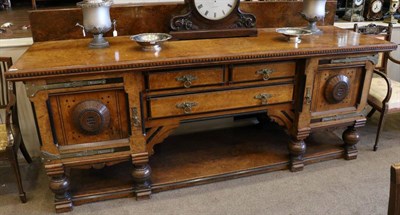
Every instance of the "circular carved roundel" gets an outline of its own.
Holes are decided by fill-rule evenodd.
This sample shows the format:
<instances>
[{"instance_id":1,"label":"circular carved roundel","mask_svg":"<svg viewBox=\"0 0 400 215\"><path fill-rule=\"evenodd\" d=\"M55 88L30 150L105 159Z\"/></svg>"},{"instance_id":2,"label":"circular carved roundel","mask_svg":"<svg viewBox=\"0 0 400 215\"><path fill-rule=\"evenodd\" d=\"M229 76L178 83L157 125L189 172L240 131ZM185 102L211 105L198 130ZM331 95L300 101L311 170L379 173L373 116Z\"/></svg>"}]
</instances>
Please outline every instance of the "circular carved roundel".
<instances>
[{"instance_id":1,"label":"circular carved roundel","mask_svg":"<svg viewBox=\"0 0 400 215\"><path fill-rule=\"evenodd\" d=\"M338 75L331 77L327 82L325 86L325 92L324 90L326 100L330 103L338 103L345 99L349 92L350 85L348 77L344 75Z\"/></svg>"},{"instance_id":2,"label":"circular carved roundel","mask_svg":"<svg viewBox=\"0 0 400 215\"><path fill-rule=\"evenodd\" d=\"M100 133L104 130L104 128L108 127L110 122L110 113L108 109L104 104L99 101L93 100L89 100L78 103L80 104L76 105L72 113L73 121L75 125L81 132L92 135Z\"/></svg>"}]
</instances>

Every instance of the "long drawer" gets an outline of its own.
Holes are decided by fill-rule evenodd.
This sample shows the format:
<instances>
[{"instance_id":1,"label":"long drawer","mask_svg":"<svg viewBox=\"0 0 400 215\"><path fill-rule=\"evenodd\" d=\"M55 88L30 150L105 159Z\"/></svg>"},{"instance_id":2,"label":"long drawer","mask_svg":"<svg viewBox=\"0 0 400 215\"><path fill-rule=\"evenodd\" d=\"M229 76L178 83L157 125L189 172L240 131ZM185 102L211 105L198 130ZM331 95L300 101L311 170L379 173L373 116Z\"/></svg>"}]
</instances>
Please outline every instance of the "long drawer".
<instances>
[{"instance_id":1,"label":"long drawer","mask_svg":"<svg viewBox=\"0 0 400 215\"><path fill-rule=\"evenodd\" d=\"M224 71L223 67L214 67L210 68L194 69L189 70L175 71L160 72L148 73L148 89L153 90L169 89L178 88L189 88L199 86L222 84L224 81Z\"/></svg>"},{"instance_id":2,"label":"long drawer","mask_svg":"<svg viewBox=\"0 0 400 215\"><path fill-rule=\"evenodd\" d=\"M283 78L294 77L295 73L296 63L291 61L287 62L271 63L259 64L255 64L237 65L233 66L232 73L232 81L235 82L261 81L266 81L279 78Z\"/></svg>"},{"instance_id":3,"label":"long drawer","mask_svg":"<svg viewBox=\"0 0 400 215\"><path fill-rule=\"evenodd\" d=\"M283 85L279 85L230 90L192 94L187 94L181 95L152 98L148 98L149 112L150 117L157 118L201 113L234 109L267 105L288 102L292 101L293 91L293 84L287 84Z\"/></svg>"}]
</instances>

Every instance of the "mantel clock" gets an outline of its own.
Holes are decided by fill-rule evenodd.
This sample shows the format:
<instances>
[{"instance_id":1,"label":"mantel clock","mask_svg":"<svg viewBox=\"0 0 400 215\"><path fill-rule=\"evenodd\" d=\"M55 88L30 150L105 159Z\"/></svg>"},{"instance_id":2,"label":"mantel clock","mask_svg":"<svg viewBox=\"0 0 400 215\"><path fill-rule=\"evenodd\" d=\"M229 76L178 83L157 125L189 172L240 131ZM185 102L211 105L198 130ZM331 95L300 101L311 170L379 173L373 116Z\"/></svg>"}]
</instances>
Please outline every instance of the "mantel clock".
<instances>
[{"instance_id":1,"label":"mantel clock","mask_svg":"<svg viewBox=\"0 0 400 215\"><path fill-rule=\"evenodd\" d=\"M352 22L359 22L364 21L363 12L364 12L365 0L347 0L346 2L346 6L345 13L343 17L344 20Z\"/></svg>"},{"instance_id":2,"label":"mantel clock","mask_svg":"<svg viewBox=\"0 0 400 215\"><path fill-rule=\"evenodd\" d=\"M185 0L185 10L179 15L173 16L170 21L171 35L176 39L190 39L213 38L244 36L253 36L257 35L256 24L256 17L251 14L242 12L239 8L240 4L240 0Z\"/></svg>"},{"instance_id":3,"label":"mantel clock","mask_svg":"<svg viewBox=\"0 0 400 215\"><path fill-rule=\"evenodd\" d=\"M364 15L365 19L370 21L375 20L381 20L383 17L383 0L367 0L366 5L366 9Z\"/></svg>"}]
</instances>

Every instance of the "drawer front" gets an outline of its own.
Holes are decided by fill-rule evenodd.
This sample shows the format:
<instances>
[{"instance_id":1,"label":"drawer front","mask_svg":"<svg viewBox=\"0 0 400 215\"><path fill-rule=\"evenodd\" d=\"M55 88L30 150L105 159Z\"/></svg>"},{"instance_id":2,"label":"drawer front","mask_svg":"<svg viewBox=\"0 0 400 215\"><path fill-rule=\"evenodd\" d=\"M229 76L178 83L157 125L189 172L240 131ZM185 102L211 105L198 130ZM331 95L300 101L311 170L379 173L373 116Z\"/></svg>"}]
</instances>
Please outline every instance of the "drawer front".
<instances>
[{"instance_id":1,"label":"drawer front","mask_svg":"<svg viewBox=\"0 0 400 215\"><path fill-rule=\"evenodd\" d=\"M149 83L147 87L151 90L156 90L176 88L189 88L199 86L220 84L223 83L224 79L223 67L219 67L215 68L208 68L179 71L160 72L154 73L149 73L148 78Z\"/></svg>"},{"instance_id":2,"label":"drawer front","mask_svg":"<svg viewBox=\"0 0 400 215\"><path fill-rule=\"evenodd\" d=\"M295 62L281 62L279 63L256 64L248 65L237 65L233 67L232 76L232 81L235 82L260 81L267 81L271 79L290 77L294 77L296 64Z\"/></svg>"},{"instance_id":3,"label":"drawer front","mask_svg":"<svg viewBox=\"0 0 400 215\"><path fill-rule=\"evenodd\" d=\"M260 106L288 102L292 101L293 89L293 85L288 84L284 85L271 86L252 88L203 93L174 96L155 98L149 98L150 114L152 118L156 118L201 113L225 110Z\"/></svg>"}]
</instances>

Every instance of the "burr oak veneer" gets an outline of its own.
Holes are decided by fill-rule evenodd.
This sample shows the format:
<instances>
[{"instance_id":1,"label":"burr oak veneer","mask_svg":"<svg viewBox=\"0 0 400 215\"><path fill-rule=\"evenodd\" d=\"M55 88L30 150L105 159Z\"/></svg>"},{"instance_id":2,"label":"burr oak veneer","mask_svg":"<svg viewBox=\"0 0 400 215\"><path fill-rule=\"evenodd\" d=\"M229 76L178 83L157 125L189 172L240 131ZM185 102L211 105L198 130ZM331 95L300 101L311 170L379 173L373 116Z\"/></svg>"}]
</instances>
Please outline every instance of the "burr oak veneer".
<instances>
[{"instance_id":1,"label":"burr oak veneer","mask_svg":"<svg viewBox=\"0 0 400 215\"><path fill-rule=\"evenodd\" d=\"M377 53L394 50L394 44L330 26L325 26L321 35L304 36L300 44L290 43L273 29L258 29L258 36L254 37L178 41L166 42L161 52L144 52L126 36L109 38L110 47L105 49L87 49L88 39L82 39L40 42L33 44L6 74L8 81L24 81L34 108L46 171L50 178L50 188L55 194L56 212L70 211L74 205L114 198L133 196L139 199L148 198L154 192L280 169L302 170L305 164L333 158L355 159L357 155L356 143L360 140L356 128L365 125L365 117L362 112L365 106ZM265 123L265 127L251 126L168 137L180 124L225 117L241 116L250 114L270 118L286 131L273 130L274 124ZM325 129L340 126L347 127L341 140Z\"/></svg>"}]
</instances>

